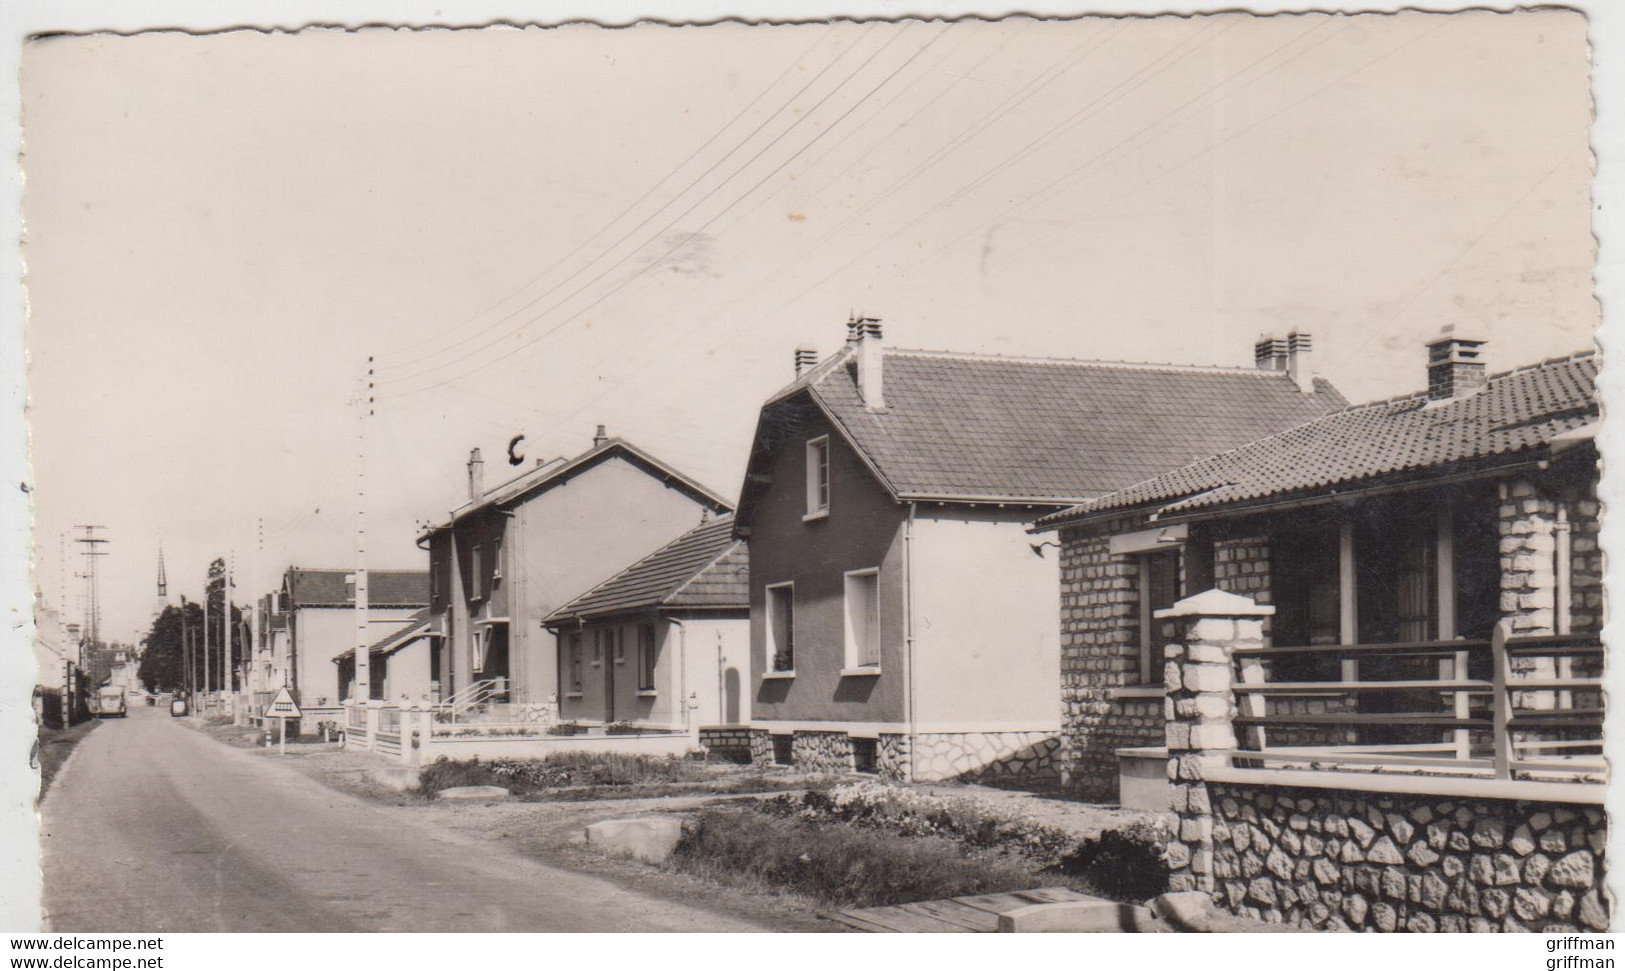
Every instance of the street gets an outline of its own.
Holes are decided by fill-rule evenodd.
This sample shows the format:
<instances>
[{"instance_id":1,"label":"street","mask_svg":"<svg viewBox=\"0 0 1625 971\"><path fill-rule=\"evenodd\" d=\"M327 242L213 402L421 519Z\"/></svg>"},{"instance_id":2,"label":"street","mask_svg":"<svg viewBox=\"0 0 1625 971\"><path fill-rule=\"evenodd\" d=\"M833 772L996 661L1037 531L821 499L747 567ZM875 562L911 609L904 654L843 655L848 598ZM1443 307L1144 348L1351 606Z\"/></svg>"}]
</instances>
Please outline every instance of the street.
<instances>
[{"instance_id":1,"label":"street","mask_svg":"<svg viewBox=\"0 0 1625 971\"><path fill-rule=\"evenodd\" d=\"M140 931L230 932L497 931L765 931L763 927L621 888L602 879L557 869L425 823L387 815L358 798L332 791L269 758L222 745L157 709L137 708L127 718L110 721L81 743L42 804L46 929L53 932Z\"/></svg>"}]
</instances>

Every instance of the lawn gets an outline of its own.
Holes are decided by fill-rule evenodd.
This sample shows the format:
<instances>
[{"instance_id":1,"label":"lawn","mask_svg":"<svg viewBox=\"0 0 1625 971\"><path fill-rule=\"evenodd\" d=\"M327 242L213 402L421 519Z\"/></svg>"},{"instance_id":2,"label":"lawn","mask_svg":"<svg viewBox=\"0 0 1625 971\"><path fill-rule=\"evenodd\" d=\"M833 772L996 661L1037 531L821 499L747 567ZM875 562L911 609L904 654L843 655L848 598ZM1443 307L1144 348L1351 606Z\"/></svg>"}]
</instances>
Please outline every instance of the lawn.
<instances>
[{"instance_id":1,"label":"lawn","mask_svg":"<svg viewBox=\"0 0 1625 971\"><path fill-rule=\"evenodd\" d=\"M423 767L418 795L429 799L444 789L467 786L499 786L522 800L539 801L645 798L698 794L771 793L825 785L829 782L778 769L668 757L611 753L561 753L538 759L439 761Z\"/></svg>"},{"instance_id":2,"label":"lawn","mask_svg":"<svg viewBox=\"0 0 1625 971\"><path fill-rule=\"evenodd\" d=\"M66 729L54 729L42 727L38 731L35 761L41 773L41 782L39 798L43 799L50 785L75 746L102 723L94 718Z\"/></svg>"}]
</instances>

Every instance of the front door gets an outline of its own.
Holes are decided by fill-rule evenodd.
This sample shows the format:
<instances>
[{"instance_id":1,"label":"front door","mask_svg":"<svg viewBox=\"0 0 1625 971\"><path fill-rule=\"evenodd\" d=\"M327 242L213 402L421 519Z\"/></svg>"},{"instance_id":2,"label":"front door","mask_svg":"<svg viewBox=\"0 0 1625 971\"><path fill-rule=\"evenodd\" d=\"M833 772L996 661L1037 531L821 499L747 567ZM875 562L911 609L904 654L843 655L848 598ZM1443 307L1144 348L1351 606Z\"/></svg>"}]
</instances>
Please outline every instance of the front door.
<instances>
[{"instance_id":1,"label":"front door","mask_svg":"<svg viewBox=\"0 0 1625 971\"><path fill-rule=\"evenodd\" d=\"M615 721L615 677L614 638L616 631L610 629L603 654L605 709L604 722L607 726Z\"/></svg>"}]
</instances>

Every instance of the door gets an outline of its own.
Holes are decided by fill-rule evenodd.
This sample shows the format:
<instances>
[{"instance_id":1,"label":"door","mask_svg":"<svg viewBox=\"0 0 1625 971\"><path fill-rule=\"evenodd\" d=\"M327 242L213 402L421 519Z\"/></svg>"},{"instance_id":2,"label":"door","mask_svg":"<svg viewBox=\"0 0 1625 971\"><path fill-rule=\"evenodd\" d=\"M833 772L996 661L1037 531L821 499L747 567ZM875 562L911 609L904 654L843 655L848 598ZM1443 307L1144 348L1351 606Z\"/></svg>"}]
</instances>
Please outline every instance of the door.
<instances>
[{"instance_id":1,"label":"door","mask_svg":"<svg viewBox=\"0 0 1625 971\"><path fill-rule=\"evenodd\" d=\"M614 655L614 638L617 632L612 629L608 629L603 656L605 713L604 720L605 725L612 724L615 720L615 673L616 665Z\"/></svg>"}]
</instances>

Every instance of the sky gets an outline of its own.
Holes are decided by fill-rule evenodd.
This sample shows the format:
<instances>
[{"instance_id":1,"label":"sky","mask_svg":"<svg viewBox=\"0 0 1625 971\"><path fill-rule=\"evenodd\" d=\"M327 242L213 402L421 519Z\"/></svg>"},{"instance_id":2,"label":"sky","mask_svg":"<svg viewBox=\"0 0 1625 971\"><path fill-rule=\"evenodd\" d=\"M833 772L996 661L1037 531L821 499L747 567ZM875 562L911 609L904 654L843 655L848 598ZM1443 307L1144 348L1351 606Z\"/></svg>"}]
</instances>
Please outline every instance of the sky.
<instances>
[{"instance_id":1,"label":"sky","mask_svg":"<svg viewBox=\"0 0 1625 971\"><path fill-rule=\"evenodd\" d=\"M726 495L736 495L759 403L791 378L794 347L837 348L850 313L881 317L891 345L1012 354L1245 366L1261 333L1313 332L1319 371L1355 402L1411 391L1424 384L1422 343L1447 325L1485 340L1492 370L1590 347L1599 312L1592 294L1590 103L1584 19L1571 13L965 21L818 25L444 30L53 37L23 52L25 258L37 588L78 616L74 524L104 524L103 631L134 640L150 618L160 546L174 593L200 596L209 559L234 557L240 601L272 587L285 566L350 566L363 494L371 567L426 567L414 536L462 500L469 448L483 449L489 482L505 477L507 441L522 433L525 462L584 451L600 423ZM357 419L370 356L371 418Z\"/></svg>"}]
</instances>

